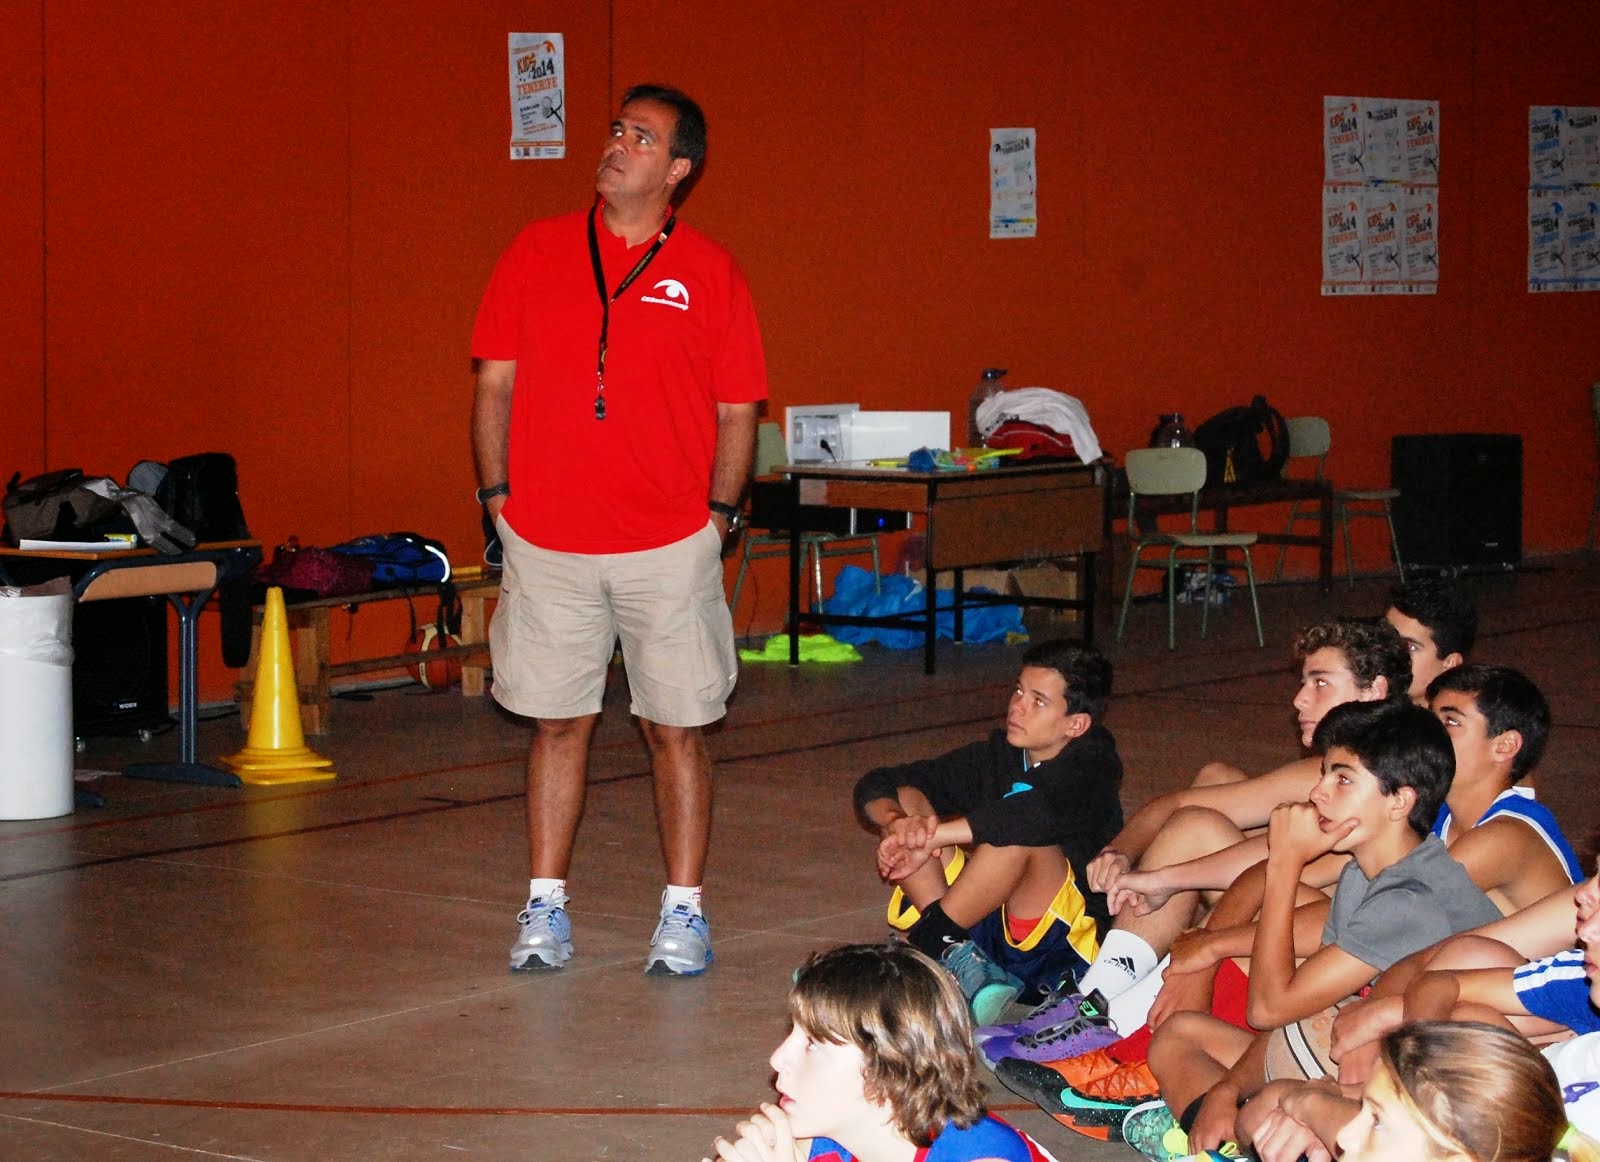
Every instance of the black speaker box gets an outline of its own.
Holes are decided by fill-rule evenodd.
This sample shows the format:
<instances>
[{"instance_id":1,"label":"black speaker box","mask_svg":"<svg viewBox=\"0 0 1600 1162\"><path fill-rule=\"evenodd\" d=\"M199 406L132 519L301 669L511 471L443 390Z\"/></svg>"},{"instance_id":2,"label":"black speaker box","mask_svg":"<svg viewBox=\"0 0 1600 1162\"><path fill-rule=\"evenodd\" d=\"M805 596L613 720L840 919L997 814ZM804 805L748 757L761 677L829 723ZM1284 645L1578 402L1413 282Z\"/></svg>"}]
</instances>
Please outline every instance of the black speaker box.
<instances>
[{"instance_id":1,"label":"black speaker box","mask_svg":"<svg viewBox=\"0 0 1600 1162\"><path fill-rule=\"evenodd\" d=\"M873 533L904 531L910 527L910 515L904 511L801 505L799 511L802 531L846 535L864 535ZM752 481L749 526L764 531L789 531L795 512L792 488L785 481Z\"/></svg>"},{"instance_id":2,"label":"black speaker box","mask_svg":"<svg viewBox=\"0 0 1600 1162\"><path fill-rule=\"evenodd\" d=\"M167 600L141 597L82 603L75 606L73 626L74 661L72 675L74 734L79 737L125 734L160 727L169 722L167 652Z\"/></svg>"},{"instance_id":3,"label":"black speaker box","mask_svg":"<svg viewBox=\"0 0 1600 1162\"><path fill-rule=\"evenodd\" d=\"M1393 517L1403 563L1428 568L1510 567L1521 561L1522 439L1520 435L1455 433L1451 434L1394 436L1391 443L1391 482L1401 495L1393 504Z\"/></svg>"}]
</instances>

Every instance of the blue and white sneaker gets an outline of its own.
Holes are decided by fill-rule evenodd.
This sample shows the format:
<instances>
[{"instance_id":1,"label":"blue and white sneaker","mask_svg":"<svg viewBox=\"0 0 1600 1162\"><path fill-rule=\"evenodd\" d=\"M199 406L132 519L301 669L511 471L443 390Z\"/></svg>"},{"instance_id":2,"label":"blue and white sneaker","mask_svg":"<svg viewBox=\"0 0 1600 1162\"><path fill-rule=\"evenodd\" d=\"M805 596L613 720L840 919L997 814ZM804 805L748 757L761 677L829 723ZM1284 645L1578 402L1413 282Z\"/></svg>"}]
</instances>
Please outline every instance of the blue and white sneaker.
<instances>
[{"instance_id":1,"label":"blue and white sneaker","mask_svg":"<svg viewBox=\"0 0 1600 1162\"><path fill-rule=\"evenodd\" d=\"M1025 987L1023 982L990 959L971 939L948 945L940 958L943 965L955 978L970 1005L975 1025L992 1025Z\"/></svg>"},{"instance_id":2,"label":"blue and white sneaker","mask_svg":"<svg viewBox=\"0 0 1600 1162\"><path fill-rule=\"evenodd\" d=\"M564 895L548 899L531 899L517 918L520 926L519 936L510 952L510 971L515 972L551 971L562 968L574 952L571 925L565 906L567 900Z\"/></svg>"},{"instance_id":3,"label":"blue and white sneaker","mask_svg":"<svg viewBox=\"0 0 1600 1162\"><path fill-rule=\"evenodd\" d=\"M703 915L696 913L689 904L682 903L662 912L653 935L645 964L645 973L655 976L690 976L702 974L714 961L708 924Z\"/></svg>"}]
</instances>

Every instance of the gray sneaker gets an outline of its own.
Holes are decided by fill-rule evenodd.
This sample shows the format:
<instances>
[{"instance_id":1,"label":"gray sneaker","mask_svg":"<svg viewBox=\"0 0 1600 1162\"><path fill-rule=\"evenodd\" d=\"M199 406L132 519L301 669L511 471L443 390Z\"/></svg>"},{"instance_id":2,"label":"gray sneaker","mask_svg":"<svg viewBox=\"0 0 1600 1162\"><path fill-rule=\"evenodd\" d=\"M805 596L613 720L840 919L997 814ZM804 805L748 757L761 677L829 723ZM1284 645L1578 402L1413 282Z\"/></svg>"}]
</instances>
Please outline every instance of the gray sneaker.
<instances>
[{"instance_id":1,"label":"gray sneaker","mask_svg":"<svg viewBox=\"0 0 1600 1162\"><path fill-rule=\"evenodd\" d=\"M551 899L532 899L518 917L519 935L510 952L510 971L515 972L547 971L560 969L573 954L572 932L564 895Z\"/></svg>"},{"instance_id":2,"label":"gray sneaker","mask_svg":"<svg viewBox=\"0 0 1600 1162\"><path fill-rule=\"evenodd\" d=\"M703 915L696 914L688 904L679 904L663 912L653 934L644 972L650 975L699 975L712 965L714 958L710 945L709 926Z\"/></svg>"}]
</instances>

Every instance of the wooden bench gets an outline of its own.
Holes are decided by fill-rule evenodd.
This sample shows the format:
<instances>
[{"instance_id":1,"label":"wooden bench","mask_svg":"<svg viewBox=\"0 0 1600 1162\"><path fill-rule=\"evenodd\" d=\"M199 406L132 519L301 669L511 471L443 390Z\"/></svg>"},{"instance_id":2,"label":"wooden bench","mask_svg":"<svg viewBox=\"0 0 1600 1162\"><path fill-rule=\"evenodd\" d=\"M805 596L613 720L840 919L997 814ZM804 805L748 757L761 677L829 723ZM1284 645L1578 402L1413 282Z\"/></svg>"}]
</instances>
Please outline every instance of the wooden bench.
<instances>
[{"instance_id":1,"label":"wooden bench","mask_svg":"<svg viewBox=\"0 0 1600 1162\"><path fill-rule=\"evenodd\" d=\"M438 586L428 585L406 589L388 589L355 595L286 603L286 613L300 702L302 728L306 734L324 734L329 730L333 680L353 675L401 669L418 661L418 655L411 652L331 663L330 612L338 608L348 609L375 602L412 600L420 624L433 616L437 604ZM461 659L462 695L482 696L489 667L487 603L498 596L500 581L498 571L454 581L462 606L460 645L429 651L427 660ZM250 663L237 687L239 704L246 721L250 712L263 606L256 606L253 613L254 628Z\"/></svg>"}]
</instances>

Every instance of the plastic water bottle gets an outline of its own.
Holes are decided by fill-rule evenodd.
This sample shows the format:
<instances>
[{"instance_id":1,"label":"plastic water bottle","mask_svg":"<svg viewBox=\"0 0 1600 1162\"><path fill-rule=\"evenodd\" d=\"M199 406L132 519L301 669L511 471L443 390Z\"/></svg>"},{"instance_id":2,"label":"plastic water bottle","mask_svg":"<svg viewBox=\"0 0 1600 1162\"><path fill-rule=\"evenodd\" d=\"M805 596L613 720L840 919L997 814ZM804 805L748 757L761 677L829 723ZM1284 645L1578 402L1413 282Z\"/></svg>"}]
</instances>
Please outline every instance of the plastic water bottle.
<instances>
[{"instance_id":1,"label":"plastic water bottle","mask_svg":"<svg viewBox=\"0 0 1600 1162\"><path fill-rule=\"evenodd\" d=\"M978 426L977 413L980 406L990 398L1007 389L1004 380L1007 370L999 368L987 368L983 371L981 381L972 391L969 397L967 413L968 424L967 439L967 447L981 447L983 443L983 435Z\"/></svg>"}]
</instances>

